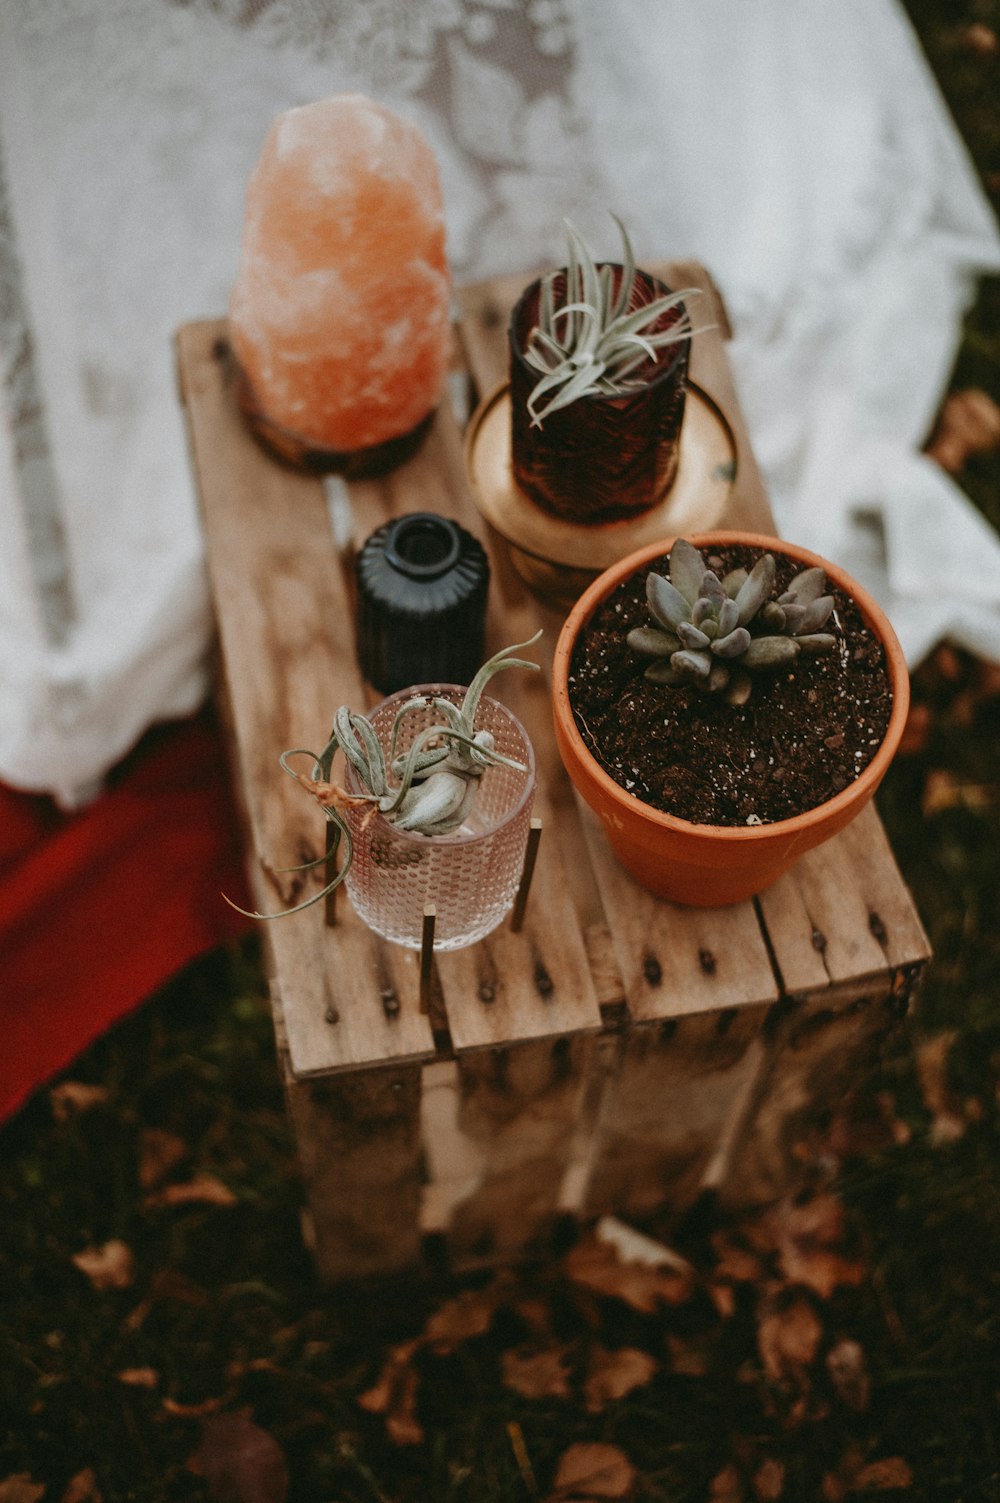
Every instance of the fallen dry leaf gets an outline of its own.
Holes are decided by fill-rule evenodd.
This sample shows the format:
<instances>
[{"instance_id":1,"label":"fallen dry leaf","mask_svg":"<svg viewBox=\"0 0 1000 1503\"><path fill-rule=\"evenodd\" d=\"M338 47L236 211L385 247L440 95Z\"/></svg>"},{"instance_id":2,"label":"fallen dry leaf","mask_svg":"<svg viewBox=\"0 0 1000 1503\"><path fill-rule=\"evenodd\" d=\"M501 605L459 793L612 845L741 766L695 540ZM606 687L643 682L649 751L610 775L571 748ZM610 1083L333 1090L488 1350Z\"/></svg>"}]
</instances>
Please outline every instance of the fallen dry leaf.
<instances>
[{"instance_id":1,"label":"fallen dry leaf","mask_svg":"<svg viewBox=\"0 0 1000 1503\"><path fill-rule=\"evenodd\" d=\"M210 1496L222 1503L283 1503L288 1494L289 1478L284 1452L273 1435L259 1427L244 1412L212 1415L204 1421L200 1446L188 1462L188 1468L205 1481Z\"/></svg>"},{"instance_id":2,"label":"fallen dry leaf","mask_svg":"<svg viewBox=\"0 0 1000 1503\"><path fill-rule=\"evenodd\" d=\"M929 705L919 701L913 701L910 706L900 741L897 748L897 754L901 756L912 756L921 753L927 745L933 724L933 715Z\"/></svg>"},{"instance_id":3,"label":"fallen dry leaf","mask_svg":"<svg viewBox=\"0 0 1000 1503\"><path fill-rule=\"evenodd\" d=\"M224 1400L219 1396L211 1396L203 1400L190 1403L176 1400L170 1396L165 1396L162 1400L162 1407L165 1412L173 1417L189 1419L200 1418L216 1414L221 1410Z\"/></svg>"},{"instance_id":4,"label":"fallen dry leaf","mask_svg":"<svg viewBox=\"0 0 1000 1503\"><path fill-rule=\"evenodd\" d=\"M701 1334L683 1335L669 1332L666 1337L666 1344L670 1357L670 1367L672 1372L681 1376L701 1377L707 1374L711 1366L715 1345L714 1333L706 1332ZM720 1287L728 1290L728 1285Z\"/></svg>"},{"instance_id":5,"label":"fallen dry leaf","mask_svg":"<svg viewBox=\"0 0 1000 1503\"><path fill-rule=\"evenodd\" d=\"M552 1397L561 1398L570 1396L568 1349L564 1346L549 1347L540 1350L524 1346L506 1351L502 1355L502 1371L504 1384L528 1399L538 1399Z\"/></svg>"},{"instance_id":6,"label":"fallen dry leaf","mask_svg":"<svg viewBox=\"0 0 1000 1503\"><path fill-rule=\"evenodd\" d=\"M654 1357L640 1349L629 1347L610 1350L596 1345L590 1356L584 1390L585 1406L590 1413L602 1412L607 1403L619 1400L637 1388L649 1383L661 1366Z\"/></svg>"},{"instance_id":7,"label":"fallen dry leaf","mask_svg":"<svg viewBox=\"0 0 1000 1503\"><path fill-rule=\"evenodd\" d=\"M89 1467L73 1475L62 1496L61 1503L103 1503L103 1498L99 1488L95 1472Z\"/></svg>"},{"instance_id":8,"label":"fallen dry leaf","mask_svg":"<svg viewBox=\"0 0 1000 1503\"><path fill-rule=\"evenodd\" d=\"M89 1247L72 1256L72 1262L88 1279L97 1290L122 1289L130 1286L134 1280L135 1274L134 1256L130 1247L120 1239L112 1239L102 1245Z\"/></svg>"},{"instance_id":9,"label":"fallen dry leaf","mask_svg":"<svg viewBox=\"0 0 1000 1503\"><path fill-rule=\"evenodd\" d=\"M863 1451L854 1443L849 1442L835 1470L826 1474L822 1482L821 1492L824 1503L843 1503L852 1494L905 1489L912 1485L912 1473L909 1464L903 1458L893 1457L866 1463Z\"/></svg>"},{"instance_id":10,"label":"fallen dry leaf","mask_svg":"<svg viewBox=\"0 0 1000 1503\"><path fill-rule=\"evenodd\" d=\"M870 1383L864 1351L858 1342L849 1338L840 1338L826 1355L826 1366L835 1392L842 1403L856 1412L862 1412L867 1409L870 1397Z\"/></svg>"},{"instance_id":11,"label":"fallen dry leaf","mask_svg":"<svg viewBox=\"0 0 1000 1503\"><path fill-rule=\"evenodd\" d=\"M173 1169L181 1162L188 1152L188 1145L177 1135L159 1128L145 1128L141 1133L139 1154L138 1177L140 1187L147 1191L152 1190Z\"/></svg>"},{"instance_id":12,"label":"fallen dry leaf","mask_svg":"<svg viewBox=\"0 0 1000 1503\"><path fill-rule=\"evenodd\" d=\"M963 808L975 813L989 810L995 802L995 792L992 785L966 782L955 778L951 772L945 769L932 769L926 775L921 800L921 811L925 819L954 808Z\"/></svg>"},{"instance_id":13,"label":"fallen dry leaf","mask_svg":"<svg viewBox=\"0 0 1000 1503\"><path fill-rule=\"evenodd\" d=\"M185 1182L167 1185L144 1199L145 1207L174 1206L191 1203L199 1203L220 1206L231 1206L237 1203L237 1197L233 1191L214 1176L205 1173Z\"/></svg>"},{"instance_id":14,"label":"fallen dry leaf","mask_svg":"<svg viewBox=\"0 0 1000 1503\"><path fill-rule=\"evenodd\" d=\"M423 1429L416 1417L416 1406L419 1384L418 1376L413 1365L413 1357L422 1344L421 1338L414 1338L391 1349L377 1381L370 1389L358 1396L357 1403L368 1412L385 1416L387 1434L397 1445L420 1444L423 1439Z\"/></svg>"},{"instance_id":15,"label":"fallen dry leaf","mask_svg":"<svg viewBox=\"0 0 1000 1503\"><path fill-rule=\"evenodd\" d=\"M744 1245L727 1229L721 1228L712 1233L711 1241L716 1257L713 1279L735 1283L742 1282L758 1282L764 1273L760 1257Z\"/></svg>"},{"instance_id":16,"label":"fallen dry leaf","mask_svg":"<svg viewBox=\"0 0 1000 1503\"><path fill-rule=\"evenodd\" d=\"M631 1494L638 1473L624 1452L614 1445L600 1443L578 1443L569 1447L560 1459L556 1473L551 1501L575 1499L582 1503L588 1503L592 1500L625 1499Z\"/></svg>"},{"instance_id":17,"label":"fallen dry leaf","mask_svg":"<svg viewBox=\"0 0 1000 1503\"><path fill-rule=\"evenodd\" d=\"M788 1282L806 1285L823 1298L828 1298L838 1286L856 1286L864 1280L865 1266L863 1259L845 1252L843 1246L847 1231L843 1204L831 1192L823 1192L801 1202L789 1197L744 1225L745 1232L757 1245L777 1252L781 1269Z\"/></svg>"},{"instance_id":18,"label":"fallen dry leaf","mask_svg":"<svg viewBox=\"0 0 1000 1503\"><path fill-rule=\"evenodd\" d=\"M36 1503L45 1494L45 1486L33 1483L29 1473L18 1473L0 1481L0 1503Z\"/></svg>"},{"instance_id":19,"label":"fallen dry leaf","mask_svg":"<svg viewBox=\"0 0 1000 1503\"><path fill-rule=\"evenodd\" d=\"M861 1468L853 1479L852 1490L857 1492L866 1491L887 1491L909 1488L912 1484L912 1472L908 1463L902 1458L894 1457L872 1462Z\"/></svg>"},{"instance_id":20,"label":"fallen dry leaf","mask_svg":"<svg viewBox=\"0 0 1000 1503\"><path fill-rule=\"evenodd\" d=\"M158 1385L160 1378L158 1371L150 1367L137 1367L122 1370L117 1373L117 1380L127 1386L151 1389Z\"/></svg>"},{"instance_id":21,"label":"fallen dry leaf","mask_svg":"<svg viewBox=\"0 0 1000 1503\"><path fill-rule=\"evenodd\" d=\"M806 1370L815 1360L822 1334L822 1326L810 1302L804 1296L796 1295L789 1300L775 1299L766 1300L758 1324L758 1347L767 1377L776 1382L804 1386Z\"/></svg>"},{"instance_id":22,"label":"fallen dry leaf","mask_svg":"<svg viewBox=\"0 0 1000 1503\"><path fill-rule=\"evenodd\" d=\"M49 1095L54 1120L61 1124L65 1123L71 1116L91 1109L108 1101L109 1095L107 1088L76 1081L64 1081L50 1090Z\"/></svg>"},{"instance_id":23,"label":"fallen dry leaf","mask_svg":"<svg viewBox=\"0 0 1000 1503\"><path fill-rule=\"evenodd\" d=\"M754 1496L761 1503L776 1503L784 1494L785 1470L783 1463L774 1458L767 1458L757 1468L753 1477Z\"/></svg>"},{"instance_id":24,"label":"fallen dry leaf","mask_svg":"<svg viewBox=\"0 0 1000 1503\"><path fill-rule=\"evenodd\" d=\"M448 1354L464 1341L486 1333L491 1325L501 1294L500 1286L495 1282L479 1290L464 1290L456 1297L447 1301L428 1318L423 1333L423 1340L438 1354Z\"/></svg>"},{"instance_id":25,"label":"fallen dry leaf","mask_svg":"<svg viewBox=\"0 0 1000 1503\"><path fill-rule=\"evenodd\" d=\"M564 1260L564 1270L571 1281L602 1295L619 1298L641 1313L653 1313L661 1303L676 1305L688 1300L694 1291L696 1276L692 1266L672 1250L627 1228L623 1236L618 1229L624 1225L605 1217L571 1249Z\"/></svg>"},{"instance_id":26,"label":"fallen dry leaf","mask_svg":"<svg viewBox=\"0 0 1000 1503\"><path fill-rule=\"evenodd\" d=\"M744 1503L745 1494L740 1474L736 1466L730 1463L712 1480L708 1503Z\"/></svg>"},{"instance_id":27,"label":"fallen dry leaf","mask_svg":"<svg viewBox=\"0 0 1000 1503\"><path fill-rule=\"evenodd\" d=\"M950 394L944 405L926 452L949 473L958 474L971 455L993 451L1000 446L1000 406L982 389L970 388ZM987 26L967 27L968 38L988 39L987 52L996 51L996 35Z\"/></svg>"},{"instance_id":28,"label":"fallen dry leaf","mask_svg":"<svg viewBox=\"0 0 1000 1503\"><path fill-rule=\"evenodd\" d=\"M916 1067L923 1102L931 1118L930 1139L936 1146L956 1141L965 1132L965 1123L959 1112L948 1081L948 1058L958 1034L953 1030L945 1030L920 1041L916 1049Z\"/></svg>"}]
</instances>

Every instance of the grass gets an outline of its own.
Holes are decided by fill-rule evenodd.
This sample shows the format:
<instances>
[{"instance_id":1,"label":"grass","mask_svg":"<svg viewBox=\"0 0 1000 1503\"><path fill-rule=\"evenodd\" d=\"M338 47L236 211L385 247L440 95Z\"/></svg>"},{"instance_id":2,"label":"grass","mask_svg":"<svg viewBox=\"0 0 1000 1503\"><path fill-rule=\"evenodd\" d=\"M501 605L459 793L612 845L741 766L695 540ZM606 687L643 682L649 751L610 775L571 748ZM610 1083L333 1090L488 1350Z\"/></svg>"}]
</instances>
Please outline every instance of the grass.
<instances>
[{"instance_id":1,"label":"grass","mask_svg":"<svg viewBox=\"0 0 1000 1503\"><path fill-rule=\"evenodd\" d=\"M646 1314L575 1284L558 1264L525 1270L503 1292L489 1329L437 1351L424 1341L409 1363L423 1443L400 1446L387 1440L386 1416L360 1406L394 1343L416 1337L461 1286L483 1297L484 1279L452 1283L439 1273L333 1294L318 1286L298 1232L301 1195L254 943L205 958L87 1052L70 1074L104 1092L95 1104L59 1115L44 1091L0 1135L0 1499L128 1500L277 1499L284 1467L293 1499L351 1503L495 1503L548 1494L560 1458L575 1441L601 1441L620 1448L637 1469L636 1495L645 1502L780 1496L790 1500L875 1496L888 1480L908 1498L953 1503L1000 1499L1000 1228L998 1086L1000 1071L1000 819L995 783L1000 756L1000 692L982 664L946 648L914 675L914 701L926 708L922 740L893 767L880 798L882 816L937 953L907 1030L868 1083L833 1189L846 1210L865 1276L807 1300L821 1330L815 1359L775 1379L762 1359L763 1321L793 1319L797 1290L770 1253L731 1287L732 1313L722 1317L711 1296L709 1227L691 1228L684 1248L700 1273L690 1299ZM1000 25L994 0L910 0L911 14L985 180L995 189L1000 163L996 54L961 28ZM1000 393L1000 283L987 284L971 316L952 384ZM642 1350L656 1365L650 1381L588 1413L581 1393L601 1348ZM506 1355L526 1345L563 1352L571 1391L527 1398L502 1380ZM126 1245L134 1261L117 1287L95 1288L71 1256L114 1239ZM834 1383L824 1357L846 1339L863 1352L871 1398L860 1405ZM974 458L960 479L988 516L1000 523L1000 459ZM156 1202L157 1189L201 1175L205 1198L173 1205ZM247 1416L239 1445L212 1424L217 1415ZM923 1046L945 1031L949 1047L936 1056ZM172 1154L170 1172L155 1174L156 1153ZM231 1191L231 1203L214 1203L217 1185Z\"/></svg>"}]
</instances>

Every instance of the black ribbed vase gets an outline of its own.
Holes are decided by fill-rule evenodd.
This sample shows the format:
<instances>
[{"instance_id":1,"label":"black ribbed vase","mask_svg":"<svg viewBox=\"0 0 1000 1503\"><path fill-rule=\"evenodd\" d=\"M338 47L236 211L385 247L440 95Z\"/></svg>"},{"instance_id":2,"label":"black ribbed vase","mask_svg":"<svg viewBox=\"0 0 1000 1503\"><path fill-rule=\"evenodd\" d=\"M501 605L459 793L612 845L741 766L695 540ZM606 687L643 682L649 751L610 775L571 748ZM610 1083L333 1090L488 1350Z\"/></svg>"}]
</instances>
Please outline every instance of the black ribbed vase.
<instances>
[{"instance_id":1,"label":"black ribbed vase","mask_svg":"<svg viewBox=\"0 0 1000 1503\"><path fill-rule=\"evenodd\" d=\"M489 578L489 561L480 543L456 522L429 512L407 514L384 525L370 535L356 559L356 617L358 656L365 679L386 695L415 684L441 682L468 685L484 658L484 620Z\"/></svg>"}]
</instances>

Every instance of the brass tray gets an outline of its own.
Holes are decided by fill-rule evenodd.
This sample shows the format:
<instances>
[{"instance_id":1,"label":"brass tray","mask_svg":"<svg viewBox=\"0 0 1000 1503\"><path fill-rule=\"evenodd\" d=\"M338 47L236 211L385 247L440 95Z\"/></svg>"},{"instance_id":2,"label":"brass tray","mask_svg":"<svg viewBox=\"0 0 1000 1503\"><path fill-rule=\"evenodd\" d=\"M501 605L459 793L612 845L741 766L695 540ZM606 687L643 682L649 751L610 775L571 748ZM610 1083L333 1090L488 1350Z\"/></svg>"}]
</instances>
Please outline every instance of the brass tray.
<instances>
[{"instance_id":1,"label":"brass tray","mask_svg":"<svg viewBox=\"0 0 1000 1503\"><path fill-rule=\"evenodd\" d=\"M676 478L663 501L640 516L604 524L573 524L547 514L524 494L514 481L511 458L511 419L509 385L505 382L488 394L473 413L466 432L465 449L466 467L475 503L490 525L508 542L514 567L533 593L552 604L569 605L599 572L634 550L662 537L713 529L723 517L736 474L736 443L727 421L712 399L697 385L689 381Z\"/></svg>"}]
</instances>

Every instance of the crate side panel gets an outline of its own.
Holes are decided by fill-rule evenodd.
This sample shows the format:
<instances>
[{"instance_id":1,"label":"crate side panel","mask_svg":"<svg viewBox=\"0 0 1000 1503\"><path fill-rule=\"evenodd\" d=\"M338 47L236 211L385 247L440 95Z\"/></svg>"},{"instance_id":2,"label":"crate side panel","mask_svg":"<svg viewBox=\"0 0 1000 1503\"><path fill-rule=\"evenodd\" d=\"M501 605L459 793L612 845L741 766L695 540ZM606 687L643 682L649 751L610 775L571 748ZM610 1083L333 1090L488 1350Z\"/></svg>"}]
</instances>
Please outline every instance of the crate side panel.
<instances>
[{"instance_id":1,"label":"crate side panel","mask_svg":"<svg viewBox=\"0 0 1000 1503\"><path fill-rule=\"evenodd\" d=\"M593 1158L584 1197L586 1215L616 1214L642 1219L666 1212L678 1217L716 1177L716 1167L742 1122L749 1096L756 1087L764 1057L759 1035L768 1009L758 1005L733 1012L682 1017L667 1023L634 1027L621 1036L619 1063L606 1087L595 1132Z\"/></svg>"}]
</instances>

